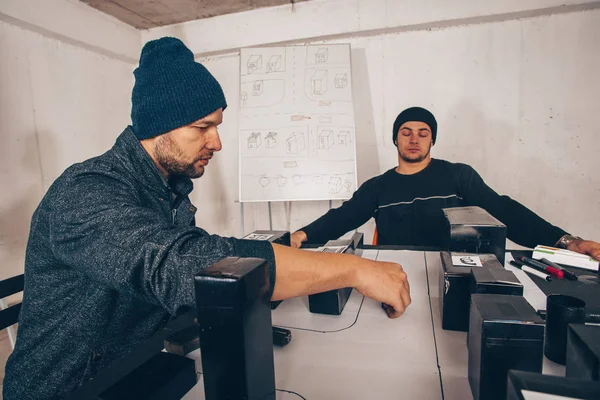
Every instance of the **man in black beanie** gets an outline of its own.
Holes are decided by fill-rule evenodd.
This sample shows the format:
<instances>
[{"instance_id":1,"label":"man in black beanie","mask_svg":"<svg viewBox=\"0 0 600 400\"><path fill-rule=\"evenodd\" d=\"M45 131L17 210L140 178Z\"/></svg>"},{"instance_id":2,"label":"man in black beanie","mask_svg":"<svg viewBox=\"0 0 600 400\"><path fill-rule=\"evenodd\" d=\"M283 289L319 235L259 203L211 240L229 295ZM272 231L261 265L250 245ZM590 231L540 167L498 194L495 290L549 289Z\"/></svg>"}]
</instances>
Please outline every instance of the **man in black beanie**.
<instances>
[{"instance_id":1,"label":"man in black beanie","mask_svg":"<svg viewBox=\"0 0 600 400\"><path fill-rule=\"evenodd\" d=\"M188 199L193 179L202 176L210 160L222 147L217 129L227 105L220 83L200 64L195 62L192 52L177 38L163 38L147 43L143 48L132 94L132 125L126 128L109 151L98 157L71 166L51 186L33 215L25 263L25 285L16 346L7 363L3 394L5 400L54 399L72 391L131 351L136 345L154 334L183 309L195 306L193 278L197 272L228 256L264 258L269 262L271 299L276 300L345 287L354 287L362 294L390 305L386 310L389 317L399 317L411 302L406 275L399 264L372 261L349 255L307 252L262 241L251 241L210 235L195 224L195 208Z\"/></svg>"},{"instance_id":2,"label":"man in black beanie","mask_svg":"<svg viewBox=\"0 0 600 400\"><path fill-rule=\"evenodd\" d=\"M378 234L378 245L408 245L441 247L446 231L442 208L469 206L480 206L506 225L508 238L523 246L534 247L539 244L562 247L600 259L600 244L573 236L546 221L521 204L507 196L501 196L485 184L477 172L468 165L431 158L430 151L437 138L437 122L432 113L422 107L412 107L400 112L393 125L392 139L398 151L398 166L364 183L354 194L352 198L315 221L292 234L292 246L299 247L303 242L324 243L360 226L371 218L375 218Z\"/></svg>"}]
</instances>

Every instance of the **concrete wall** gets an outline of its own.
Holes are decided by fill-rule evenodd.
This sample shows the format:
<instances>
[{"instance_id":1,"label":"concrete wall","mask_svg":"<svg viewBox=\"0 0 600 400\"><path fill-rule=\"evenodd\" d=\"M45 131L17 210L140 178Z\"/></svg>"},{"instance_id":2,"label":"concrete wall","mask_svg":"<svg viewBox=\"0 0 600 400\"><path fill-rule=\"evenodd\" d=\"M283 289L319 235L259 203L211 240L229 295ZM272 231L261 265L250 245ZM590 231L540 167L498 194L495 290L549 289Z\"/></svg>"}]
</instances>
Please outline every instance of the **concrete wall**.
<instances>
[{"instance_id":1,"label":"concrete wall","mask_svg":"<svg viewBox=\"0 0 600 400\"><path fill-rule=\"evenodd\" d=\"M397 165L396 153L391 141L391 126L398 112L414 104L433 110L439 122L438 142L431 153L436 157L471 164L491 187L520 201L550 221L575 234L600 239L600 204L600 178L596 172L600 165L595 153L600 146L600 117L597 94L600 89L600 54L597 50L597 41L600 36L600 2L582 1L510 1L494 2L429 0L425 1L315 0L297 5L295 14L287 7L277 7L181 24L142 32L142 41L166 35L181 37L223 84L229 103L222 129L224 148L197 186L193 199L199 206L198 224L212 232L239 236L242 222L239 204L234 203L238 195L238 160L237 127L239 96L239 48L246 46L315 43L350 43L352 47L359 183ZM329 202L272 203L273 228L296 230L328 210ZM267 204L246 204L243 211L245 232L269 227ZM363 227L370 241L373 223Z\"/></svg>"},{"instance_id":2,"label":"concrete wall","mask_svg":"<svg viewBox=\"0 0 600 400\"><path fill-rule=\"evenodd\" d=\"M133 83L134 53L140 53L140 32L75 1L45 1L3 1L0 5L0 188L0 280L22 272L26 245L32 213L51 183L71 164L99 154L110 147L116 137L129 122L131 88ZM58 17L63 18L60 23L54 22Z\"/></svg>"},{"instance_id":3,"label":"concrete wall","mask_svg":"<svg viewBox=\"0 0 600 400\"><path fill-rule=\"evenodd\" d=\"M399 111L414 104L429 107L439 120L439 136L433 156L472 164L495 190L509 194L553 222L574 233L600 240L600 185L596 149L600 148L598 97L600 90L600 55L596 41L600 36L600 1L508 0L500 2L425 0L313 0L296 4L296 13L288 6L253 11L139 32L74 0L5 0L0 3L0 187L0 279L21 272L31 215L49 185L68 165L106 151L129 120L132 73L143 41L166 35L181 37L222 83L230 104L221 130L224 149L209 165L207 174L197 182L192 198L199 208L198 224L211 232L235 236L269 226L267 204L245 204L243 221L238 198L238 159L237 124L239 97L239 47L277 44L348 43L352 45L359 183L396 165L396 155L390 139L392 122ZM294 230L326 212L330 202L272 203L273 228ZM370 241L372 224L365 228Z\"/></svg>"}]
</instances>

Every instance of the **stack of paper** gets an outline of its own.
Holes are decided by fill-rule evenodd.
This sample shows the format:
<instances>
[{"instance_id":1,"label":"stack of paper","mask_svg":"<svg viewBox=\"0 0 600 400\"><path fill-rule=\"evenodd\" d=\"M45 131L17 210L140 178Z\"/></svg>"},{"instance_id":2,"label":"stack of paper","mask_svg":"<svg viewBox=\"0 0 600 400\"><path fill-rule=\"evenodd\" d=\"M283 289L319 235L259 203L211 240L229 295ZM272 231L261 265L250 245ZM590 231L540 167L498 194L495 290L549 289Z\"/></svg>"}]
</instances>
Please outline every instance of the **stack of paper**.
<instances>
[{"instance_id":1,"label":"stack of paper","mask_svg":"<svg viewBox=\"0 0 600 400\"><path fill-rule=\"evenodd\" d=\"M590 270L594 271L598 271L600 266L599 262L589 256L571 251L542 245L539 245L535 247L532 258L539 260L543 258L556 263Z\"/></svg>"}]
</instances>

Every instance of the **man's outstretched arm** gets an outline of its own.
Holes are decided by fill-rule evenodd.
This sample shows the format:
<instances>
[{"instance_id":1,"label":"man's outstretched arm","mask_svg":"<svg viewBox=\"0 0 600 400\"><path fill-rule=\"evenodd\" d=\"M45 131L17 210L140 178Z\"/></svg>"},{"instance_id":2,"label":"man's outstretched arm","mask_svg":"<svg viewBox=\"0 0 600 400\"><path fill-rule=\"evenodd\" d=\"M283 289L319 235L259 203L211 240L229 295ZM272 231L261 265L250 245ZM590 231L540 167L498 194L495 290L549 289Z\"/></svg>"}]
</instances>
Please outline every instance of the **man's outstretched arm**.
<instances>
[{"instance_id":1,"label":"man's outstretched arm","mask_svg":"<svg viewBox=\"0 0 600 400\"><path fill-rule=\"evenodd\" d=\"M379 302L387 304L392 307L385 310L390 318L396 318L403 314L406 308L411 303L410 292L407 276L399 264L374 261L351 255L314 252L273 244L276 263L276 280L271 300L278 300L347 287L353 287L362 294Z\"/></svg>"},{"instance_id":2,"label":"man's outstretched arm","mask_svg":"<svg viewBox=\"0 0 600 400\"><path fill-rule=\"evenodd\" d=\"M551 224L520 203L507 196L500 195L488 186L473 168L465 165L460 178L461 193L470 205L475 205L483 208L506 225L508 238L519 244L529 247L534 247L539 244L551 246L556 246L560 240L567 232L560 228ZM569 250L589 255L600 261L600 243L588 240L573 240L567 245Z\"/></svg>"},{"instance_id":3,"label":"man's outstretched arm","mask_svg":"<svg viewBox=\"0 0 600 400\"><path fill-rule=\"evenodd\" d=\"M329 240L336 239L353 229L357 228L373 217L377 206L377 195L376 182L379 177L375 177L366 182L353 194L352 198L344 202L340 207L330 210L321 217L291 235L291 246L295 248L299 248L303 242L317 243L321 244L325 243Z\"/></svg>"}]
</instances>

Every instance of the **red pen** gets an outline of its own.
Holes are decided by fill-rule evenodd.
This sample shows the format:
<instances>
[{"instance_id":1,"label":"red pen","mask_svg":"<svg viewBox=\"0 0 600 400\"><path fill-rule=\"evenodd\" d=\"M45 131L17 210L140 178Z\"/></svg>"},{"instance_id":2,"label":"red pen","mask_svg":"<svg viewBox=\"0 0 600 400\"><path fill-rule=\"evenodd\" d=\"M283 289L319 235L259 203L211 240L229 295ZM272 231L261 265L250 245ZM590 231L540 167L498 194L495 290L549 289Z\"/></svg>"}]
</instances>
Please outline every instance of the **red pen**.
<instances>
[{"instance_id":1,"label":"red pen","mask_svg":"<svg viewBox=\"0 0 600 400\"><path fill-rule=\"evenodd\" d=\"M565 269L559 265L545 258L541 258L539 261L547 265L563 271L564 273L564 277L570 280L578 280L578 276L569 271Z\"/></svg>"},{"instance_id":2,"label":"red pen","mask_svg":"<svg viewBox=\"0 0 600 400\"><path fill-rule=\"evenodd\" d=\"M526 257L522 256L521 261L527 265L528 265L539 270L544 271L558 278L559 279L563 279L564 275L564 271L555 268L544 264L536 260Z\"/></svg>"}]
</instances>

